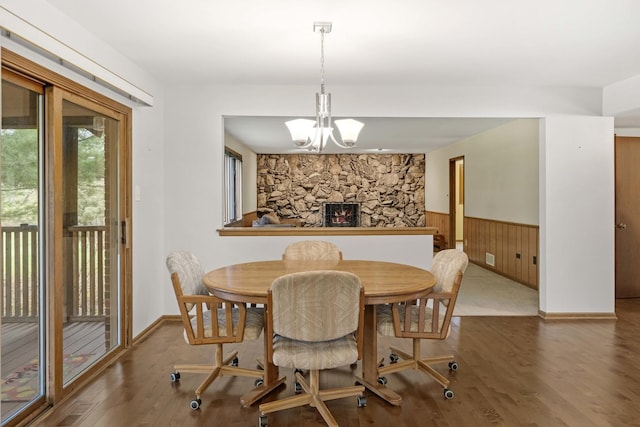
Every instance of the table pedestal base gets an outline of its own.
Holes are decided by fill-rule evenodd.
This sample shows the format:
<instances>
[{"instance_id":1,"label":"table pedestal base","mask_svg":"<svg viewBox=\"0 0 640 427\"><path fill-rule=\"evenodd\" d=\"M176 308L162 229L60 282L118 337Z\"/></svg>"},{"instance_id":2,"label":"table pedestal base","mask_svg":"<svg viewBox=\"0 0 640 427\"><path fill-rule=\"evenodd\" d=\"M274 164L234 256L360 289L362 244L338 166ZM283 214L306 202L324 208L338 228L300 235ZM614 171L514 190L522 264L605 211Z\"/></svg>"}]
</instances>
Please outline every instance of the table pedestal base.
<instances>
[{"instance_id":1,"label":"table pedestal base","mask_svg":"<svg viewBox=\"0 0 640 427\"><path fill-rule=\"evenodd\" d=\"M376 383L371 383L360 377L356 377L356 382L362 385L367 389L394 406L400 406L402 399L402 397L397 393L383 385Z\"/></svg>"},{"instance_id":2,"label":"table pedestal base","mask_svg":"<svg viewBox=\"0 0 640 427\"><path fill-rule=\"evenodd\" d=\"M286 377L282 377L276 381L256 387L246 394L241 397L240 401L242 405L246 407L250 406L265 396L270 393L286 381Z\"/></svg>"}]
</instances>

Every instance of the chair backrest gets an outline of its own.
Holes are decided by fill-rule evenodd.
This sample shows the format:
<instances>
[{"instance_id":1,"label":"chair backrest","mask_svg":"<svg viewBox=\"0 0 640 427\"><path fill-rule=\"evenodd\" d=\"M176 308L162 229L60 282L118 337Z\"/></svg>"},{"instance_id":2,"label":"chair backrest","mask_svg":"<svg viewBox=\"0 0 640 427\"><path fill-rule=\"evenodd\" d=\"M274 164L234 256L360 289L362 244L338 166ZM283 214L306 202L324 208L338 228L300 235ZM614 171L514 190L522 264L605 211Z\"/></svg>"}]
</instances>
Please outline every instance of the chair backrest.
<instances>
[{"instance_id":1,"label":"chair backrest","mask_svg":"<svg viewBox=\"0 0 640 427\"><path fill-rule=\"evenodd\" d=\"M454 249L447 249L436 253L433 259L432 266L430 271L435 277L437 282L431 291L435 292L451 292L456 281L456 277L459 272L463 274L468 264L468 256L462 251Z\"/></svg>"},{"instance_id":2,"label":"chair backrest","mask_svg":"<svg viewBox=\"0 0 640 427\"><path fill-rule=\"evenodd\" d=\"M246 317L246 309L243 304L236 307L237 313L234 317L232 303L218 298L209 294L202 280L204 273L199 261L191 252L180 250L171 253L166 260L166 264L171 276L172 283L180 311L185 331L185 338L191 345L229 343L242 341L244 333ZM195 314L189 315L195 306Z\"/></svg>"},{"instance_id":3,"label":"chair backrest","mask_svg":"<svg viewBox=\"0 0 640 427\"><path fill-rule=\"evenodd\" d=\"M268 309L270 326L273 333L299 341L328 341L343 337L356 331L362 332L361 324L364 314L364 290L357 275L346 272L323 270L288 274L275 279L269 291Z\"/></svg>"},{"instance_id":4,"label":"chair backrest","mask_svg":"<svg viewBox=\"0 0 640 427\"><path fill-rule=\"evenodd\" d=\"M170 253L166 260L166 266L170 274L177 273L181 287L181 291L182 295L208 295L208 292L202 280L204 272L198 258L190 252L185 250L179 250ZM192 310L193 304L187 306L188 311Z\"/></svg>"},{"instance_id":5,"label":"chair backrest","mask_svg":"<svg viewBox=\"0 0 640 427\"><path fill-rule=\"evenodd\" d=\"M434 256L431 271L436 279L436 283L428 295L418 300L409 301L401 308L397 302L392 305L393 326L396 337L413 338L446 339L450 331L450 324L463 275L468 263L468 256L463 252L455 249L441 250ZM444 315L441 311L441 303L444 308Z\"/></svg>"},{"instance_id":6,"label":"chair backrest","mask_svg":"<svg viewBox=\"0 0 640 427\"><path fill-rule=\"evenodd\" d=\"M285 248L282 258L286 260L342 260L342 254L338 246L331 242L316 240L311 241L303 241L292 243Z\"/></svg>"}]
</instances>

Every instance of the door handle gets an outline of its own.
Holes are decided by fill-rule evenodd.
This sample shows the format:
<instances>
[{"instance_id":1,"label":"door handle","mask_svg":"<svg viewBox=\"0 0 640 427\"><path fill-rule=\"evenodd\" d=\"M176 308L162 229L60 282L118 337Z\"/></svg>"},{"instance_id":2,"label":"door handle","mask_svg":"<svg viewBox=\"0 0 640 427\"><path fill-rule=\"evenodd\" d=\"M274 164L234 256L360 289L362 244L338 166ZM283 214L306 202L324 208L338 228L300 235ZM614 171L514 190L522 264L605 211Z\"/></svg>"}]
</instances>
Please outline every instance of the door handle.
<instances>
[{"instance_id":1,"label":"door handle","mask_svg":"<svg viewBox=\"0 0 640 427\"><path fill-rule=\"evenodd\" d=\"M623 230L627 228L627 224L622 222L621 222L617 224L616 223L616 227L619 229Z\"/></svg>"}]
</instances>

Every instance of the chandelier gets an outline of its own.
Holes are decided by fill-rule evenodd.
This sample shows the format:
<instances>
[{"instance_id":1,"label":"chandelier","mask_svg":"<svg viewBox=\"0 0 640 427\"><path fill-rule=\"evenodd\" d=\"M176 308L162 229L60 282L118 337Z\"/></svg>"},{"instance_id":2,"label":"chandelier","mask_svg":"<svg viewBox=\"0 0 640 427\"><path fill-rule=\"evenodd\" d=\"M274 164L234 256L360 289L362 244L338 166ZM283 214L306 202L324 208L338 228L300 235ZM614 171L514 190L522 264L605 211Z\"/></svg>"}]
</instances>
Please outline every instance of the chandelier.
<instances>
[{"instance_id":1,"label":"chandelier","mask_svg":"<svg viewBox=\"0 0 640 427\"><path fill-rule=\"evenodd\" d=\"M340 134L340 138L334 137L333 132L331 113L331 93L325 93L324 74L324 35L331 32L332 22L314 22L314 32L320 32L321 41L320 93L316 93L316 120L299 118L285 123L291 134L294 145L299 148L304 148L319 153L323 150L329 138L338 146L345 149L355 147L358 136L364 124L352 119L334 120Z\"/></svg>"}]
</instances>

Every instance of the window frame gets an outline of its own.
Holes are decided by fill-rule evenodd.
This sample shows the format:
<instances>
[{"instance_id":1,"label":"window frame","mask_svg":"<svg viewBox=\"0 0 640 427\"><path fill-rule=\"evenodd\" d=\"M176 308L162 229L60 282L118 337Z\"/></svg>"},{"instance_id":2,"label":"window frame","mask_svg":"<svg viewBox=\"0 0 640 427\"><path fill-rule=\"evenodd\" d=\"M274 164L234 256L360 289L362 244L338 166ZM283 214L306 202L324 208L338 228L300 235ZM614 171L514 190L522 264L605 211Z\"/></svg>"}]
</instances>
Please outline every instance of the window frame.
<instances>
[{"instance_id":1,"label":"window frame","mask_svg":"<svg viewBox=\"0 0 640 427\"><path fill-rule=\"evenodd\" d=\"M235 222L242 220L243 215L242 204L243 186L242 175L242 155L239 153L225 146L224 153L224 200L223 223L226 226Z\"/></svg>"}]
</instances>

